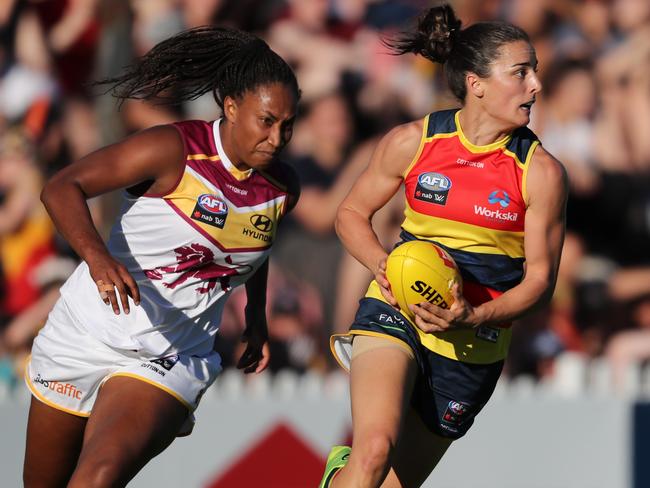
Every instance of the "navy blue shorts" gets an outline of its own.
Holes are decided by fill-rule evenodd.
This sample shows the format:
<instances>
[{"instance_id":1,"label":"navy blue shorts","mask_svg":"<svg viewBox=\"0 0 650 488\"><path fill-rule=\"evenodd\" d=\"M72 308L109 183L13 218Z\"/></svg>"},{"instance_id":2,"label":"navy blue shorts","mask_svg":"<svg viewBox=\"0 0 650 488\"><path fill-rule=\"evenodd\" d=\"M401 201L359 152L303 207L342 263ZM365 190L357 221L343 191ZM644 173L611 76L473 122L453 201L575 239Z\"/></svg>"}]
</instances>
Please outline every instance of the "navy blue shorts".
<instances>
[{"instance_id":1,"label":"navy blue shorts","mask_svg":"<svg viewBox=\"0 0 650 488\"><path fill-rule=\"evenodd\" d=\"M419 367L419 371L411 398L411 404L431 431L446 438L457 439L461 437L469 430L476 416L486 404L494 390L504 364L503 360L489 364L472 364L450 359L435 353L421 345L418 335L413 326L404 316L388 304L373 298L365 298L360 301L360 305L349 333L356 334L367 332L391 336L408 344L413 351Z\"/></svg>"}]
</instances>

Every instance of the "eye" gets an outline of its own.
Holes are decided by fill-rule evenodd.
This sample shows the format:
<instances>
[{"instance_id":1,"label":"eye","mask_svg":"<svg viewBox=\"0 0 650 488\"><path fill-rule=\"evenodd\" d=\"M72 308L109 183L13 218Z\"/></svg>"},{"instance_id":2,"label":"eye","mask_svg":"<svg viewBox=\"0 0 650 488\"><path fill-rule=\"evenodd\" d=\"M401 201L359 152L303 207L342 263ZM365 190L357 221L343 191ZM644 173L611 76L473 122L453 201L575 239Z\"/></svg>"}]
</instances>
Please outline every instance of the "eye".
<instances>
[{"instance_id":1,"label":"eye","mask_svg":"<svg viewBox=\"0 0 650 488\"><path fill-rule=\"evenodd\" d=\"M262 117L258 120L265 126L270 127L273 125L274 121L269 117Z\"/></svg>"},{"instance_id":2,"label":"eye","mask_svg":"<svg viewBox=\"0 0 650 488\"><path fill-rule=\"evenodd\" d=\"M523 69L520 69L515 72L515 76L519 77L520 78L525 78L527 71L525 68L521 68Z\"/></svg>"}]
</instances>

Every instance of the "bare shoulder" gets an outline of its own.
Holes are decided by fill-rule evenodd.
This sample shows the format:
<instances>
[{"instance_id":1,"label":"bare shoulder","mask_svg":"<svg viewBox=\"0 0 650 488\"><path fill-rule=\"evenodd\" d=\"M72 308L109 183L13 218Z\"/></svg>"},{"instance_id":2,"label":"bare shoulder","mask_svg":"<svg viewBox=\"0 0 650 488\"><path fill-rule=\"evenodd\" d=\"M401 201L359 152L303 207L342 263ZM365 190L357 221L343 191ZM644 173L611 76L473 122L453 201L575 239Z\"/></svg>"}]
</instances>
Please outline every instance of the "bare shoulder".
<instances>
[{"instance_id":1,"label":"bare shoulder","mask_svg":"<svg viewBox=\"0 0 650 488\"><path fill-rule=\"evenodd\" d=\"M375 155L379 157L378 164L383 168L400 174L406 169L418 152L422 138L423 127L424 119L414 121L399 125L390 130L379 142Z\"/></svg>"},{"instance_id":2,"label":"bare shoulder","mask_svg":"<svg viewBox=\"0 0 650 488\"><path fill-rule=\"evenodd\" d=\"M531 200L554 195L560 200L565 200L568 192L568 178L566 170L562 163L541 146L536 149L531 161L527 182L528 190Z\"/></svg>"}]
</instances>

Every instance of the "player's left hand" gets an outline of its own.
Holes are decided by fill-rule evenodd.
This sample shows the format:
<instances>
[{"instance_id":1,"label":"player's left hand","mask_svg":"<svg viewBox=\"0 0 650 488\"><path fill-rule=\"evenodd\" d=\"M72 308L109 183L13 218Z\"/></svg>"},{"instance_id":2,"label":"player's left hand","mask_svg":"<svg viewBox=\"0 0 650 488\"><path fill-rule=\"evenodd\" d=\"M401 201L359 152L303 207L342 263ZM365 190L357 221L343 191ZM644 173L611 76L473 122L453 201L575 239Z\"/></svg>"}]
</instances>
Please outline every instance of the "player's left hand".
<instances>
[{"instance_id":1,"label":"player's left hand","mask_svg":"<svg viewBox=\"0 0 650 488\"><path fill-rule=\"evenodd\" d=\"M451 292L454 297L454 301L449 309L445 309L427 302L409 306L410 310L415 314L415 325L426 333L439 332L456 329L472 328L477 326L474 307L465 299L460 290L460 285L457 283L452 286Z\"/></svg>"},{"instance_id":2,"label":"player's left hand","mask_svg":"<svg viewBox=\"0 0 650 488\"><path fill-rule=\"evenodd\" d=\"M265 327L248 327L242 337L242 342L246 343L246 347L239 359L237 365L237 369L243 369L244 373L260 373L266 369L270 360L270 350L268 342L268 334Z\"/></svg>"}]
</instances>

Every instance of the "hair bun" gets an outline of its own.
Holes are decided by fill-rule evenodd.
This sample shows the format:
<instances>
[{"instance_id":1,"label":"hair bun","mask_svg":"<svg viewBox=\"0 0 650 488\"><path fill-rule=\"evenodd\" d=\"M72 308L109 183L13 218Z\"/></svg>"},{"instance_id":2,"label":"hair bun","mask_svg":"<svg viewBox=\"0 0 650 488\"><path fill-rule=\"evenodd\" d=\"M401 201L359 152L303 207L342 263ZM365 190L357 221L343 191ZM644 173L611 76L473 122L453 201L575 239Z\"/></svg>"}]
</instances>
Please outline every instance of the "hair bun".
<instances>
[{"instance_id":1,"label":"hair bun","mask_svg":"<svg viewBox=\"0 0 650 488\"><path fill-rule=\"evenodd\" d=\"M434 62L445 63L451 53L455 39L461 29L461 21L457 19L451 5L446 4L430 8L419 18L417 28L414 32L406 33L394 40L384 43L397 54L403 54L409 52L421 55Z\"/></svg>"}]
</instances>

